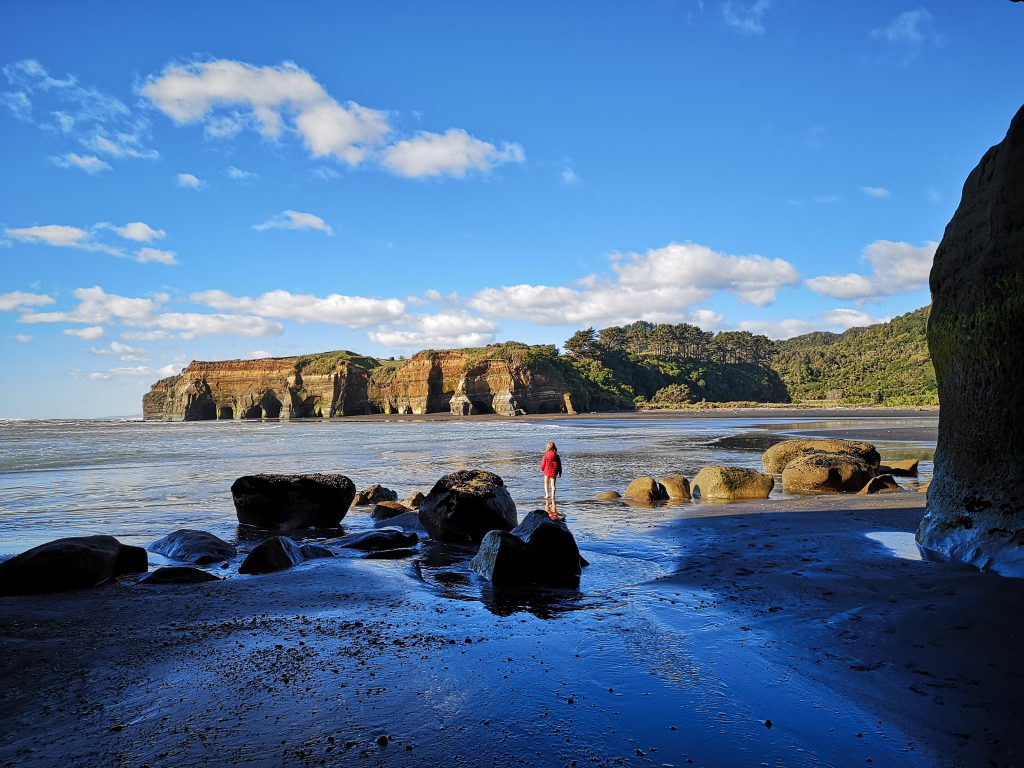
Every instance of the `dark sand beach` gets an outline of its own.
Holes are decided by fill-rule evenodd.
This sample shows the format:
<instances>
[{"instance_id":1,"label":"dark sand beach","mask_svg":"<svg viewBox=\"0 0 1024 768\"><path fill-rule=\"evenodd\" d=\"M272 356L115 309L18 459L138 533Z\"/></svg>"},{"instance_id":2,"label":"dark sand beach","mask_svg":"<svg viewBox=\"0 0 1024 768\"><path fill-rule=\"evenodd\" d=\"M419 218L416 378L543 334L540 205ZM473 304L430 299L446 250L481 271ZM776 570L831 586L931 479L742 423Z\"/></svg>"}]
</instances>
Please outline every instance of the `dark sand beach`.
<instances>
[{"instance_id":1,"label":"dark sand beach","mask_svg":"<svg viewBox=\"0 0 1024 768\"><path fill-rule=\"evenodd\" d=\"M1022 746L1021 583L952 564L902 558L869 533L905 549L922 513L924 495L907 492L881 497L821 497L703 507L705 515L657 526L651 534L679 556L677 572L634 587L601 593L581 592L510 594L483 586L481 600L467 600L407 564L347 559L315 562L284 573L201 585L146 587L129 580L90 592L0 599L4 692L0 701L0 762L13 766L84 765L567 765L998 766L1019 764ZM446 578L453 586L471 577L453 568Z\"/></svg>"}]
</instances>

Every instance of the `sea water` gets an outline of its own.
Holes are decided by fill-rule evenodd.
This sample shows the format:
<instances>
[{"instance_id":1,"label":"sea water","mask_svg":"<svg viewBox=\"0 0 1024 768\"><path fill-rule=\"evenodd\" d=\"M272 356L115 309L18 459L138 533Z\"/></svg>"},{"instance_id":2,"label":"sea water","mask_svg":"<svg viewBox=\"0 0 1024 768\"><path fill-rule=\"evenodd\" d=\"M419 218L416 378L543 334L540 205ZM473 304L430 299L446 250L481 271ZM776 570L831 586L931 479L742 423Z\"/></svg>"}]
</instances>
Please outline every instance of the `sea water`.
<instances>
[{"instance_id":1,"label":"sea water","mask_svg":"<svg viewBox=\"0 0 1024 768\"><path fill-rule=\"evenodd\" d=\"M125 542L144 546L179 527L199 528L236 541L239 533L229 487L238 476L256 473L342 472L360 488L378 482L398 492L400 499L417 490L426 493L443 474L466 468L482 468L502 476L521 514L543 506L543 481L538 467L547 441L557 442L565 472L558 485L559 511L565 514L581 545L634 556L645 549L643 531L678 517L701 515L711 507L694 502L640 508L592 500L599 491L622 490L637 476L694 475L704 465L719 464L759 468L761 452L784 434L847 429L858 435L897 433L905 427L935 427L934 413L918 417L821 420L740 417L634 419L609 417L551 420L461 420L437 422L397 418L384 421L216 421L183 423L89 420L0 421L0 556L9 555L61 536L111 534ZM883 457L921 457L920 474L910 485L930 479L933 442L875 441ZM351 509L342 523L348 532L370 528L369 507Z\"/></svg>"}]
</instances>

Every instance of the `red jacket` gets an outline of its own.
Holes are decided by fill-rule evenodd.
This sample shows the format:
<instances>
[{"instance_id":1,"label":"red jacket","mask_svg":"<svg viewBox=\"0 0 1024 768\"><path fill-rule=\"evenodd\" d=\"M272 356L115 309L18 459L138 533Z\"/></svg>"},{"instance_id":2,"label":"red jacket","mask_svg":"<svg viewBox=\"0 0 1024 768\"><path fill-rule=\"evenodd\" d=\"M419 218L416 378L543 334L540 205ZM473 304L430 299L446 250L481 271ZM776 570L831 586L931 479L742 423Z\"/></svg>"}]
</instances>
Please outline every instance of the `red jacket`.
<instances>
[{"instance_id":1,"label":"red jacket","mask_svg":"<svg viewBox=\"0 0 1024 768\"><path fill-rule=\"evenodd\" d=\"M541 470L545 476L552 478L562 475L562 467L560 458L557 452L553 450L550 450L545 453L541 463Z\"/></svg>"}]
</instances>

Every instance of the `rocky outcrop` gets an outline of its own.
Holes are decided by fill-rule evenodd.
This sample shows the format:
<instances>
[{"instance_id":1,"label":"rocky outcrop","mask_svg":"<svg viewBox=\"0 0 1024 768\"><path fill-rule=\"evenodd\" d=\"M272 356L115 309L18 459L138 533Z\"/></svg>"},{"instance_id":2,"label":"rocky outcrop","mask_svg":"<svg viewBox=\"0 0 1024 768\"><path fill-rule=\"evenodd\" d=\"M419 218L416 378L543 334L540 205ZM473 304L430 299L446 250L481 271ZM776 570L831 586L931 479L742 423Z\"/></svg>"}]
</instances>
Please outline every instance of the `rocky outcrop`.
<instances>
[{"instance_id":1,"label":"rocky outcrop","mask_svg":"<svg viewBox=\"0 0 1024 768\"><path fill-rule=\"evenodd\" d=\"M418 512L420 522L432 539L463 543L479 543L487 532L494 530L510 531L518 524L516 506L502 480L498 475L482 470L461 470L442 477L433 487L421 505Z\"/></svg>"},{"instance_id":2,"label":"rocky outcrop","mask_svg":"<svg viewBox=\"0 0 1024 768\"><path fill-rule=\"evenodd\" d=\"M916 538L922 547L970 564L1010 576L1024 577L1024 394L1024 347L1020 338L1024 322L1024 111L1022 107L1013 119L1004 141L989 150L965 182L961 202L946 230L934 258L930 279L933 304L928 327L928 344L936 372L941 408L938 439L926 511Z\"/></svg>"},{"instance_id":3,"label":"rocky outcrop","mask_svg":"<svg viewBox=\"0 0 1024 768\"><path fill-rule=\"evenodd\" d=\"M94 587L118 576L129 573L145 572L148 568L148 556L143 548L121 544L115 537L99 535L95 536L62 538L38 546L0 563L0 595L19 595L66 591Z\"/></svg>"},{"instance_id":4,"label":"rocky outcrop","mask_svg":"<svg viewBox=\"0 0 1024 768\"><path fill-rule=\"evenodd\" d=\"M447 413L459 415L573 412L567 382L550 366L531 362L529 346L514 344L504 344L475 349L421 352L396 365L344 351L297 357L190 363L180 375L156 381L142 400L145 420L184 420L331 417L376 413L412 414Z\"/></svg>"},{"instance_id":5,"label":"rocky outcrop","mask_svg":"<svg viewBox=\"0 0 1024 768\"><path fill-rule=\"evenodd\" d=\"M785 440L770 447L762 456L762 463L767 474L772 475L779 475L791 461L804 454L817 453L844 454L856 457L865 462L872 471L877 471L880 463L880 455L873 445L864 442L824 438L825 439L812 438L810 439L795 439Z\"/></svg>"},{"instance_id":6,"label":"rocky outcrop","mask_svg":"<svg viewBox=\"0 0 1024 768\"><path fill-rule=\"evenodd\" d=\"M334 552L325 546L314 543L309 543L300 546L293 540L284 536L276 536L268 539L258 545L248 554L239 567L239 574L263 574L288 569L306 560L335 557Z\"/></svg>"},{"instance_id":7,"label":"rocky outcrop","mask_svg":"<svg viewBox=\"0 0 1024 768\"><path fill-rule=\"evenodd\" d=\"M335 545L344 548L350 548L365 551L382 551L408 548L418 543L418 535L414 532L407 532L391 527L386 527L382 529L353 534L334 541Z\"/></svg>"},{"instance_id":8,"label":"rocky outcrop","mask_svg":"<svg viewBox=\"0 0 1024 768\"><path fill-rule=\"evenodd\" d=\"M387 488L379 484L374 483L356 494L353 502L353 506L362 506L372 504L376 504L384 501L393 502L397 501L398 495L395 491Z\"/></svg>"},{"instance_id":9,"label":"rocky outcrop","mask_svg":"<svg viewBox=\"0 0 1024 768\"><path fill-rule=\"evenodd\" d=\"M767 498L774 486L774 478L751 469L714 465L702 468L691 482L691 492L702 501L725 501Z\"/></svg>"},{"instance_id":10,"label":"rocky outcrop","mask_svg":"<svg viewBox=\"0 0 1024 768\"><path fill-rule=\"evenodd\" d=\"M341 474L320 474L286 475L259 474L240 477L230 486L238 520L242 524L270 530L288 530L313 527L324 528L336 527L345 516L355 496L355 488L350 479Z\"/></svg>"},{"instance_id":11,"label":"rocky outcrop","mask_svg":"<svg viewBox=\"0 0 1024 768\"><path fill-rule=\"evenodd\" d=\"M221 562L233 558L236 554L235 546L208 532L189 529L179 529L151 544L148 550L174 560L200 565Z\"/></svg>"},{"instance_id":12,"label":"rocky outcrop","mask_svg":"<svg viewBox=\"0 0 1024 768\"><path fill-rule=\"evenodd\" d=\"M583 567L588 564L581 556L574 536L563 521L550 519L545 511L535 510L527 515L521 524L510 532L496 530L488 532L482 541L479 550L470 563L470 569L496 584L532 584L569 585L577 583Z\"/></svg>"},{"instance_id":13,"label":"rocky outcrop","mask_svg":"<svg viewBox=\"0 0 1024 768\"><path fill-rule=\"evenodd\" d=\"M837 493L857 493L872 479L874 473L865 461L852 454L811 452L800 454L786 465L782 473L782 486L786 493L816 494Z\"/></svg>"}]
</instances>

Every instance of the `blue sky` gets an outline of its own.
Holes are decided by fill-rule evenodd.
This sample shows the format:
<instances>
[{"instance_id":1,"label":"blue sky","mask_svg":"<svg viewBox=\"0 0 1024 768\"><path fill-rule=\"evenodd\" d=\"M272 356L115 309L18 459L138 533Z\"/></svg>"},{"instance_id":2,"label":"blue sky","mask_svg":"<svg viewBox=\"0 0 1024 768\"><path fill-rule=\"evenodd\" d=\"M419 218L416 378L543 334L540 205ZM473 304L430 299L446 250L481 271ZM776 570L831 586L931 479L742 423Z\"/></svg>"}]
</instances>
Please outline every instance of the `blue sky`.
<instances>
[{"instance_id":1,"label":"blue sky","mask_svg":"<svg viewBox=\"0 0 1024 768\"><path fill-rule=\"evenodd\" d=\"M507 340L559 344L575 330L643 319L695 323L710 330L747 329L777 338L875 322L925 305L930 260L967 175L986 148L999 141L1022 100L1020 47L1024 8L1007 0L835 3L804 0L681 0L670 2L298 4L177 2L172 4L6 2L0 11L0 121L4 178L0 200L0 354L0 418L137 415L148 384L196 359L272 356L344 348L381 356Z\"/></svg>"}]
</instances>

